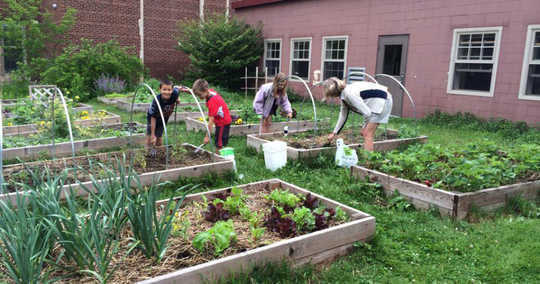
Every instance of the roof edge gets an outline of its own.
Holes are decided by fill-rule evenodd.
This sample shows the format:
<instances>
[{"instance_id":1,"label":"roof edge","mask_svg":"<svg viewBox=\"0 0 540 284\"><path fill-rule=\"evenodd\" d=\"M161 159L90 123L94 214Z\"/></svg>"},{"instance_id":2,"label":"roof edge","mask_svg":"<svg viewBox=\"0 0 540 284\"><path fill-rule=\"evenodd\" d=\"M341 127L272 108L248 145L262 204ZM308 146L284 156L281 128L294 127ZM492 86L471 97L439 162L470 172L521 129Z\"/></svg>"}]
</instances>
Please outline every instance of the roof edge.
<instances>
[{"instance_id":1,"label":"roof edge","mask_svg":"<svg viewBox=\"0 0 540 284\"><path fill-rule=\"evenodd\" d=\"M231 7L234 9L239 9L252 7L269 4L280 2L284 2L286 0L242 0L231 3Z\"/></svg>"}]
</instances>

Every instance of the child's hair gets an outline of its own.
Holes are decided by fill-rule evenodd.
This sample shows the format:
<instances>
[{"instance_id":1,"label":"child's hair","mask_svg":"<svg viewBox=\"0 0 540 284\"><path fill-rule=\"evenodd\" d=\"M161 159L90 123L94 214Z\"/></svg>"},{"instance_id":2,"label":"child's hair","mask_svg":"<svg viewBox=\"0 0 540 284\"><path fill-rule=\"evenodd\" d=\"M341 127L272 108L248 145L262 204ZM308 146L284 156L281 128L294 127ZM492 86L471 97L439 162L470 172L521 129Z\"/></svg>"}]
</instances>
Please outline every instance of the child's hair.
<instances>
[{"instance_id":1,"label":"child's hair","mask_svg":"<svg viewBox=\"0 0 540 284\"><path fill-rule=\"evenodd\" d=\"M172 82L168 79L164 79L160 81L159 89L160 87L160 90L162 86L165 85L172 85Z\"/></svg>"},{"instance_id":2,"label":"child's hair","mask_svg":"<svg viewBox=\"0 0 540 284\"><path fill-rule=\"evenodd\" d=\"M193 91L196 92L204 92L208 90L209 89L209 85L207 81L204 79L198 79L194 82L193 87Z\"/></svg>"},{"instance_id":3,"label":"child's hair","mask_svg":"<svg viewBox=\"0 0 540 284\"><path fill-rule=\"evenodd\" d=\"M286 94L286 89L288 81L288 79L286 75L282 72L281 72L277 74L276 74L273 80L273 86L272 84L273 89L273 93L276 93L277 91L277 86L279 82L284 81L286 82L285 86L282 91L279 95L282 96Z\"/></svg>"}]
</instances>

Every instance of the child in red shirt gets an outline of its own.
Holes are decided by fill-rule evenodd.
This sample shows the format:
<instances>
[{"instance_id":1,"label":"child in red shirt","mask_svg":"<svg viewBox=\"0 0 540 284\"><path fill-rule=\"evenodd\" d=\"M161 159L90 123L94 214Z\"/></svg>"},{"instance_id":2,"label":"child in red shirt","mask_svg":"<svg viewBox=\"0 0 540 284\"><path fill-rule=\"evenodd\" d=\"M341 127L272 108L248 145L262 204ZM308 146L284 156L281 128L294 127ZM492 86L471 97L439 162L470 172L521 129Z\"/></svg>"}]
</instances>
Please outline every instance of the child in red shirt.
<instances>
[{"instance_id":1,"label":"child in red shirt","mask_svg":"<svg viewBox=\"0 0 540 284\"><path fill-rule=\"evenodd\" d=\"M200 99L206 99L206 105L209 111L208 116L209 116L208 127L211 133L215 124L215 131L214 140L216 147L216 151L218 151L224 147L227 146L228 142L230 127L232 121L227 104L225 102L219 93L212 89L210 89L207 81L203 79L199 79L194 82L193 91ZM208 133L204 139L205 144L209 143Z\"/></svg>"}]
</instances>

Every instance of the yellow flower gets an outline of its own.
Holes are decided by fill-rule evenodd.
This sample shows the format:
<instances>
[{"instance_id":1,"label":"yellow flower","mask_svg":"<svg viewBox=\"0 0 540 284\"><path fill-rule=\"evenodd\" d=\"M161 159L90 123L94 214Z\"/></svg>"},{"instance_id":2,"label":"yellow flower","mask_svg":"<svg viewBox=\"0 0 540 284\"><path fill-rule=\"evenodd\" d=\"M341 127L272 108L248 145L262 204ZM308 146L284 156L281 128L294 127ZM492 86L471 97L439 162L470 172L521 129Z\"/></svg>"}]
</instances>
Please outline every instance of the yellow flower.
<instances>
[{"instance_id":1,"label":"yellow flower","mask_svg":"<svg viewBox=\"0 0 540 284\"><path fill-rule=\"evenodd\" d=\"M80 97L79 96L75 96L74 99L76 101L80 100Z\"/></svg>"},{"instance_id":2,"label":"yellow flower","mask_svg":"<svg viewBox=\"0 0 540 284\"><path fill-rule=\"evenodd\" d=\"M198 120L202 122L204 121L204 118L203 117L199 117Z\"/></svg>"},{"instance_id":3,"label":"yellow flower","mask_svg":"<svg viewBox=\"0 0 540 284\"><path fill-rule=\"evenodd\" d=\"M12 122L8 122L7 125L8 126L13 126L13 123Z\"/></svg>"},{"instance_id":4,"label":"yellow flower","mask_svg":"<svg viewBox=\"0 0 540 284\"><path fill-rule=\"evenodd\" d=\"M83 120L88 120L89 118L89 116L87 115L80 118Z\"/></svg>"},{"instance_id":5,"label":"yellow flower","mask_svg":"<svg viewBox=\"0 0 540 284\"><path fill-rule=\"evenodd\" d=\"M88 114L88 111L82 111L81 114L81 116L88 116L89 112Z\"/></svg>"},{"instance_id":6,"label":"yellow flower","mask_svg":"<svg viewBox=\"0 0 540 284\"><path fill-rule=\"evenodd\" d=\"M45 120L44 122L43 120L39 122L39 125L43 127L44 125L45 127Z\"/></svg>"},{"instance_id":7,"label":"yellow flower","mask_svg":"<svg viewBox=\"0 0 540 284\"><path fill-rule=\"evenodd\" d=\"M235 122L236 125L241 125L243 122L244 121L240 118L238 118Z\"/></svg>"}]
</instances>

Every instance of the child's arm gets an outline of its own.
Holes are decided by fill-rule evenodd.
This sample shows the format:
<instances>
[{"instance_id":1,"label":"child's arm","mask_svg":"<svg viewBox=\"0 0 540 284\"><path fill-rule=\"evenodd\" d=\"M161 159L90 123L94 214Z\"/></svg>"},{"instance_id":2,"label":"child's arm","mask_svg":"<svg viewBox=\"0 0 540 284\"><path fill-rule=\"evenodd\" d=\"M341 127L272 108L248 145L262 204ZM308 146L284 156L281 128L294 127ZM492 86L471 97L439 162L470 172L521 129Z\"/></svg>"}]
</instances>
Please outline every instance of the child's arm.
<instances>
[{"instance_id":1,"label":"child's arm","mask_svg":"<svg viewBox=\"0 0 540 284\"><path fill-rule=\"evenodd\" d=\"M211 133L213 132L214 124L214 117L210 116L209 115L208 124L208 129L210 132ZM205 137L203 142L206 144L208 144L210 142L210 138L207 133Z\"/></svg>"}]
</instances>

